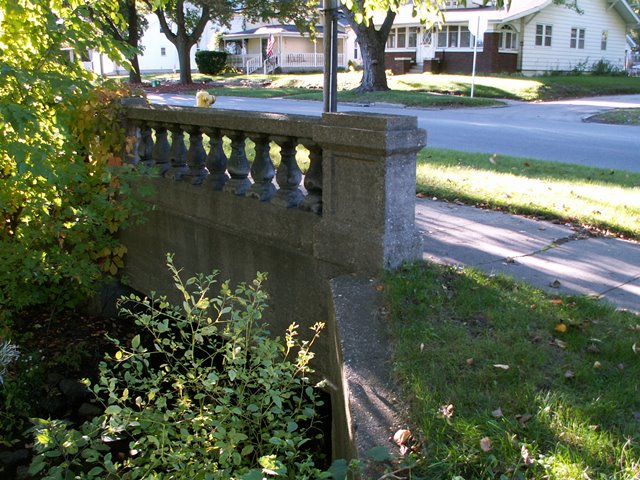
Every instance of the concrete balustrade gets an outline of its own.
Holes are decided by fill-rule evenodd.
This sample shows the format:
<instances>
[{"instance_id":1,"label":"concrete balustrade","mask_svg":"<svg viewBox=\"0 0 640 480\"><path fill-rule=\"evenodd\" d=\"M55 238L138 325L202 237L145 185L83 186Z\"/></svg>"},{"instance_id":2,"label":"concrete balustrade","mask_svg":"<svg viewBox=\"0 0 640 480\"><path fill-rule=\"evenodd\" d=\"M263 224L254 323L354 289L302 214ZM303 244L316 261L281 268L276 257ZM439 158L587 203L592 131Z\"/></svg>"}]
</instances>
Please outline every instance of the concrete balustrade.
<instances>
[{"instance_id":1,"label":"concrete balustrade","mask_svg":"<svg viewBox=\"0 0 640 480\"><path fill-rule=\"evenodd\" d=\"M184 269L185 277L197 272L221 271L220 278L236 282L252 280L257 271L268 272L266 287L272 301L266 316L273 334L282 336L290 323L298 322L303 339L309 326L319 321L328 323L315 350L317 378L326 378L332 405L334 458L355 457L354 433L350 420L348 400L343 383L342 354L333 309L336 291L328 282L343 275L377 276L384 270L421 257L422 250L414 222L416 153L425 145L426 136L413 117L333 113L318 117L196 108L129 104L126 108L126 125L130 139L127 160L150 173L139 180L154 187L146 222L122 233L122 240L128 248L125 275L132 288L145 292L172 292L172 282L164 264L165 253L174 253L175 264ZM304 176L296 160L296 149L300 144L309 151L309 163ZM276 168L268 150L273 141L280 147L280 161ZM255 144L252 163L247 158L246 138ZM231 155L224 154L223 143L225 137L231 141Z\"/></svg>"}]
</instances>

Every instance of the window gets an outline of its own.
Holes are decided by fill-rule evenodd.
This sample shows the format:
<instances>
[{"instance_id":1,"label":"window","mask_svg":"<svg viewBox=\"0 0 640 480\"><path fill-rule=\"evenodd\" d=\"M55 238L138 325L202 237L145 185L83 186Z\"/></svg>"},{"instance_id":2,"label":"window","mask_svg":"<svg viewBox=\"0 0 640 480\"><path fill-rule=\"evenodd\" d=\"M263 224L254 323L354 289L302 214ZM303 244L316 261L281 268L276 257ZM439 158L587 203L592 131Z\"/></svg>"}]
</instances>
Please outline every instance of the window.
<instances>
[{"instance_id":1,"label":"window","mask_svg":"<svg viewBox=\"0 0 640 480\"><path fill-rule=\"evenodd\" d=\"M410 48L415 48L417 43L417 38L418 28L416 27L409 27L408 30L408 42L407 46Z\"/></svg>"},{"instance_id":2,"label":"window","mask_svg":"<svg viewBox=\"0 0 640 480\"><path fill-rule=\"evenodd\" d=\"M585 29L573 28L571 30L570 48L584 49L585 45Z\"/></svg>"},{"instance_id":3,"label":"window","mask_svg":"<svg viewBox=\"0 0 640 480\"><path fill-rule=\"evenodd\" d=\"M538 24L536 27L536 31L535 46L546 46L550 47L552 43L551 39L552 37L552 26L548 25Z\"/></svg>"},{"instance_id":4,"label":"window","mask_svg":"<svg viewBox=\"0 0 640 480\"><path fill-rule=\"evenodd\" d=\"M517 50L517 33L513 27L509 25L506 25L501 28L500 33L500 44L499 48L507 50Z\"/></svg>"},{"instance_id":5,"label":"window","mask_svg":"<svg viewBox=\"0 0 640 480\"><path fill-rule=\"evenodd\" d=\"M161 56L166 56L166 49L165 47L161 47Z\"/></svg>"},{"instance_id":6,"label":"window","mask_svg":"<svg viewBox=\"0 0 640 480\"><path fill-rule=\"evenodd\" d=\"M608 31L602 31L601 42L601 47L600 47L603 51L607 49Z\"/></svg>"},{"instance_id":7,"label":"window","mask_svg":"<svg viewBox=\"0 0 640 480\"><path fill-rule=\"evenodd\" d=\"M443 48L470 48L473 44L473 38L467 26L444 26L438 33L438 47Z\"/></svg>"},{"instance_id":8,"label":"window","mask_svg":"<svg viewBox=\"0 0 640 480\"><path fill-rule=\"evenodd\" d=\"M416 48L418 27L397 27L392 29L387 40L386 47L388 49L395 49Z\"/></svg>"}]
</instances>

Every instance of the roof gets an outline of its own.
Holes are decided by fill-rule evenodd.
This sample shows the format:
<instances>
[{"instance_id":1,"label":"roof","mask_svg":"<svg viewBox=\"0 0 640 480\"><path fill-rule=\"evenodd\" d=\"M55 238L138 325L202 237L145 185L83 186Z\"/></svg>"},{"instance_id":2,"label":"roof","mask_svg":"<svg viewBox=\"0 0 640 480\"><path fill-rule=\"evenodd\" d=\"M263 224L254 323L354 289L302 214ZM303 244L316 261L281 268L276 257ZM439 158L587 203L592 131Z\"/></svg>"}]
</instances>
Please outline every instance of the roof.
<instances>
[{"instance_id":1,"label":"roof","mask_svg":"<svg viewBox=\"0 0 640 480\"><path fill-rule=\"evenodd\" d=\"M444 23L458 24L468 22L470 18L474 18L479 15L486 18L489 24L501 24L522 18L540 11L551 4L553 0L512 0L510 8L497 9L491 6L484 7L451 9L443 11ZM607 0L609 7L615 9L629 27L640 25L640 18L630 6L627 0ZM397 15L394 24L418 24L420 20L412 15L412 5L403 5ZM381 24L384 17L375 17L374 23Z\"/></svg>"},{"instance_id":2,"label":"roof","mask_svg":"<svg viewBox=\"0 0 640 480\"><path fill-rule=\"evenodd\" d=\"M279 24L281 25L266 25L241 31L227 33L221 36L225 39L243 38L252 37L266 37L271 35L278 36L300 36L301 34L295 25ZM323 26L316 26L317 36L322 37L323 33ZM338 26L338 36L347 36ZM302 34L306 36L309 34Z\"/></svg>"}]
</instances>

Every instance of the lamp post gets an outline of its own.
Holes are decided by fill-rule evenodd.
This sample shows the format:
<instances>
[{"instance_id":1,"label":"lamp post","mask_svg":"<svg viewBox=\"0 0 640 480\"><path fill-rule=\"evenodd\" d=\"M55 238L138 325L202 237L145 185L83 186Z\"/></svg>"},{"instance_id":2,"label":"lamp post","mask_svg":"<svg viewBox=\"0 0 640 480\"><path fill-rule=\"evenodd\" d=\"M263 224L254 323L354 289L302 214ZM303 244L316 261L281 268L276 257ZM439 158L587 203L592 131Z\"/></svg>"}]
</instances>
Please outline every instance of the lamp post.
<instances>
[{"instance_id":1,"label":"lamp post","mask_svg":"<svg viewBox=\"0 0 640 480\"><path fill-rule=\"evenodd\" d=\"M337 75L338 61L337 42L338 38L337 31L337 6L338 0L324 0L323 8L324 14L323 42L324 52L324 83L323 94L324 112L337 112Z\"/></svg>"}]
</instances>

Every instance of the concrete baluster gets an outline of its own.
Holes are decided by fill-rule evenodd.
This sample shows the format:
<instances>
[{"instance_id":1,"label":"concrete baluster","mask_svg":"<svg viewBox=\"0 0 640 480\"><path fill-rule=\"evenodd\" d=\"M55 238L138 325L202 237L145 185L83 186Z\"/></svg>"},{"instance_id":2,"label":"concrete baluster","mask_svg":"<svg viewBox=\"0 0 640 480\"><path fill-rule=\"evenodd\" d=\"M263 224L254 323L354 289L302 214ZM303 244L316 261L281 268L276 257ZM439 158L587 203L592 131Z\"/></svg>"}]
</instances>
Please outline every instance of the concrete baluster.
<instances>
[{"instance_id":1,"label":"concrete baluster","mask_svg":"<svg viewBox=\"0 0 640 480\"><path fill-rule=\"evenodd\" d=\"M219 129L214 129L206 128L202 130L210 138L210 148L209 153L206 159L206 167L209 172L206 183L211 184L216 191L221 191L229 178L226 172L228 160L223 148L223 138Z\"/></svg>"},{"instance_id":2,"label":"concrete baluster","mask_svg":"<svg viewBox=\"0 0 640 480\"><path fill-rule=\"evenodd\" d=\"M270 156L270 144L269 137L265 135L256 135L251 137L255 144L255 158L251 168L251 175L254 182L247 194L249 197L258 199L261 201L269 201L277 189L273 183L273 179L275 175L275 168Z\"/></svg>"},{"instance_id":3,"label":"concrete baluster","mask_svg":"<svg viewBox=\"0 0 640 480\"><path fill-rule=\"evenodd\" d=\"M140 139L138 147L138 153L140 161L145 167L150 168L154 166L154 162L152 154L154 147L154 143L152 135L152 130L150 126L145 124L140 127Z\"/></svg>"},{"instance_id":4,"label":"concrete baluster","mask_svg":"<svg viewBox=\"0 0 640 480\"><path fill-rule=\"evenodd\" d=\"M188 171L188 167L186 163L186 147L184 141L184 133L179 125L171 125L170 129L172 138L169 156L171 164L171 169L167 172L166 177L178 181L182 180Z\"/></svg>"},{"instance_id":5,"label":"concrete baluster","mask_svg":"<svg viewBox=\"0 0 640 480\"><path fill-rule=\"evenodd\" d=\"M251 186L251 182L248 178L250 171L250 167L245 150L245 133L237 131L230 132L222 132L231 139L231 146L232 150L227 169L231 178L226 183L223 188L223 191L232 193L239 196L244 196Z\"/></svg>"},{"instance_id":6,"label":"concrete baluster","mask_svg":"<svg viewBox=\"0 0 640 480\"><path fill-rule=\"evenodd\" d=\"M201 129L197 126L183 126L183 129L189 133L190 137L190 145L187 154L187 159L188 171L187 175L191 178L192 185L201 185L209 173L205 166L205 163L207 155L204 149Z\"/></svg>"},{"instance_id":7,"label":"concrete baluster","mask_svg":"<svg viewBox=\"0 0 640 480\"><path fill-rule=\"evenodd\" d=\"M298 208L318 214L322 214L322 189L323 185L322 162L322 149L317 145L311 141L306 141L302 144L309 150L309 156L310 164L304 180L304 185L308 193Z\"/></svg>"},{"instance_id":8,"label":"concrete baluster","mask_svg":"<svg viewBox=\"0 0 640 480\"><path fill-rule=\"evenodd\" d=\"M280 165L277 170L276 179L279 188L273 200L274 204L288 208L296 207L304 200L304 195L299 187L302 179L302 174L298 166L296 159L296 143L293 138L286 138L278 142L281 148L281 160Z\"/></svg>"},{"instance_id":9,"label":"concrete baluster","mask_svg":"<svg viewBox=\"0 0 640 480\"><path fill-rule=\"evenodd\" d=\"M164 176L170 168L169 158L170 146L168 139L168 131L165 125L157 123L152 123L151 125L155 131L155 141L152 153L152 157L155 163L156 173L161 176Z\"/></svg>"}]
</instances>

